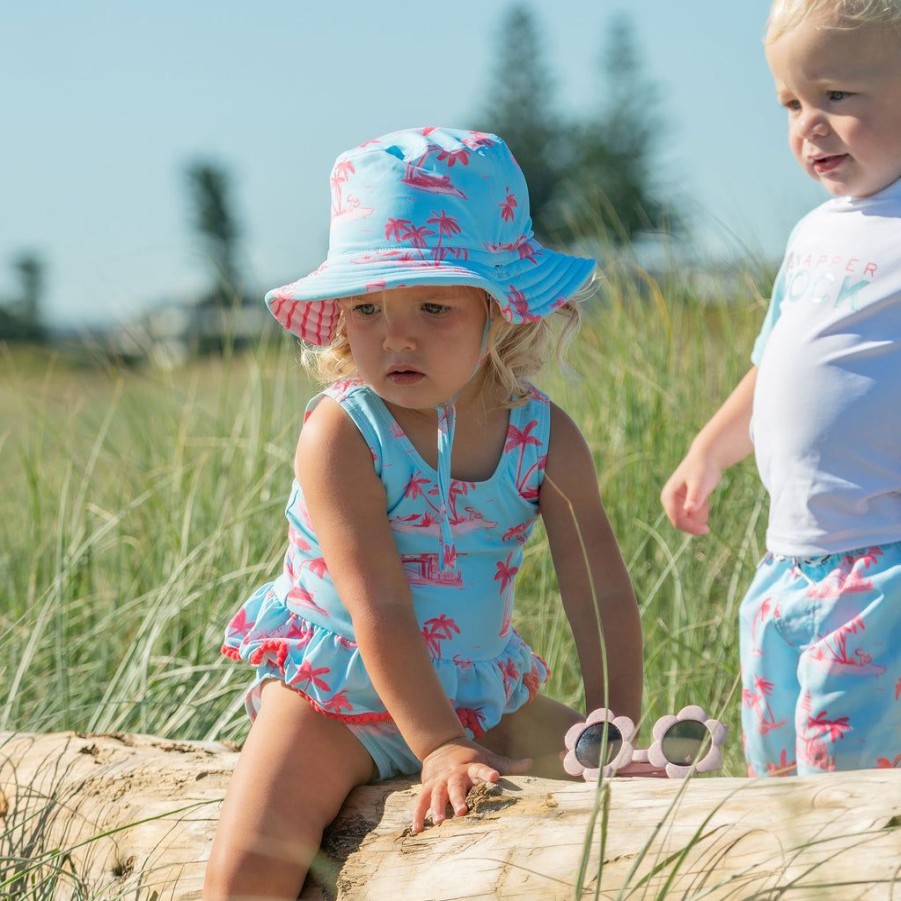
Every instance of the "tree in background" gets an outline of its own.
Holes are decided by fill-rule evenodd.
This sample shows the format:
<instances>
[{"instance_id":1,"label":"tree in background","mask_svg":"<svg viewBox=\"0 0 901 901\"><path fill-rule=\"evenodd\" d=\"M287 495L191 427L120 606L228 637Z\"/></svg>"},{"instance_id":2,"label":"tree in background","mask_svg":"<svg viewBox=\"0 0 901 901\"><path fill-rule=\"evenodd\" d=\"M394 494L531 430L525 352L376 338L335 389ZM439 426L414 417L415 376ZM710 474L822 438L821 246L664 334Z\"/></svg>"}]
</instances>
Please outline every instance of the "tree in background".
<instances>
[{"instance_id":1,"label":"tree in background","mask_svg":"<svg viewBox=\"0 0 901 901\"><path fill-rule=\"evenodd\" d=\"M485 123L482 129L498 134L504 138L522 169L528 182L534 231L539 238L546 240L551 236L546 214L559 185L564 160L561 156L560 121L554 109L554 87L550 70L545 63L543 48L536 24L529 11L522 6L513 6L502 23L500 45L496 59L492 90L487 93L488 100L477 120Z\"/></svg>"},{"instance_id":2,"label":"tree in background","mask_svg":"<svg viewBox=\"0 0 901 901\"><path fill-rule=\"evenodd\" d=\"M601 59L602 88L600 93L605 98L596 119L581 124L573 130L574 157L570 175L563 177L557 203L562 207L560 227L563 233L572 236L598 234L616 243L627 243L643 233L677 233L685 227L670 204L660 196L654 178L657 141L664 129L659 112L657 87L645 77L640 61L631 20L621 13L613 19Z\"/></svg>"},{"instance_id":3,"label":"tree in background","mask_svg":"<svg viewBox=\"0 0 901 901\"><path fill-rule=\"evenodd\" d=\"M41 306L43 298L45 279L45 263L37 254L30 252L23 252L13 260L13 268L18 277L19 287L16 298L4 309L0 309L0 340L43 341L46 337L46 331L41 318Z\"/></svg>"},{"instance_id":4,"label":"tree in background","mask_svg":"<svg viewBox=\"0 0 901 901\"><path fill-rule=\"evenodd\" d=\"M643 73L630 18L620 14L611 24L602 56L602 103L594 116L587 120L568 120L555 110L552 85L537 24L527 7L514 5L503 20L494 85L479 121L506 139L523 170L529 185L534 229L540 239L567 242L591 237L623 245L644 233L658 232L677 233L683 226L670 205L659 194L653 177L656 142L664 130L657 107L657 89Z\"/></svg>"},{"instance_id":5,"label":"tree in background","mask_svg":"<svg viewBox=\"0 0 901 901\"><path fill-rule=\"evenodd\" d=\"M194 225L205 247L214 270L215 284L203 302L208 305L224 307L241 304L242 289L237 257L238 240L240 231L231 204L229 174L223 167L211 162L200 160L190 164L186 171L190 197L194 210Z\"/></svg>"}]
</instances>

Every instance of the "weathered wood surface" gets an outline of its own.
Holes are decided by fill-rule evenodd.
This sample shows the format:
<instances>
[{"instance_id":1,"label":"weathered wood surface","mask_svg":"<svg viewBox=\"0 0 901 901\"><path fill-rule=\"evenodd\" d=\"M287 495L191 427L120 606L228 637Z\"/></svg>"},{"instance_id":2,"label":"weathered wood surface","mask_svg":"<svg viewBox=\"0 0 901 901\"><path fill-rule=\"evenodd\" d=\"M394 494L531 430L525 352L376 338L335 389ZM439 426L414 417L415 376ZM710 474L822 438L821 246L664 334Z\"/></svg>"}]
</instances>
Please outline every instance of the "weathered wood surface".
<instances>
[{"instance_id":1,"label":"weathered wood surface","mask_svg":"<svg viewBox=\"0 0 901 901\"><path fill-rule=\"evenodd\" d=\"M415 789L401 780L358 789L350 798L326 841L339 898L400 901L489 898L564 899L578 897L580 863L587 856L584 897L754 899L901 899L901 770L874 770L801 779L696 778L685 784L669 780L623 779L608 782L609 793L598 794L594 785L525 778L503 780L500 792L473 798L474 812L414 837L407 828ZM219 743L174 742L140 735L0 734L0 864L8 880L11 858L20 854L45 867L32 873L36 879L56 865L68 873L55 897L67 897L66 887L78 877L91 898L198 899L221 798L238 754ZM605 843L600 844L602 813L595 816L599 798L606 808ZM302 898L325 898L321 890L308 886ZM53 848L66 853L44 858Z\"/></svg>"}]
</instances>

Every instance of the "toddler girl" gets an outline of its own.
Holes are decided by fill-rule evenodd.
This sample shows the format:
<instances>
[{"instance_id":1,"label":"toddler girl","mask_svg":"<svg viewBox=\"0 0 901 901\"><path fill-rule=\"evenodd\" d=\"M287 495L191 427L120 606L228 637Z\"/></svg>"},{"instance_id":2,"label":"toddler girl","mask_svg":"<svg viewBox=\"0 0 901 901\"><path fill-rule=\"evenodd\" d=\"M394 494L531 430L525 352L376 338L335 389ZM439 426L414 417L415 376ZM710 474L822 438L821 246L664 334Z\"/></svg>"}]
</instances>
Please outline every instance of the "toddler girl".
<instances>
[{"instance_id":1,"label":"toddler girl","mask_svg":"<svg viewBox=\"0 0 901 901\"><path fill-rule=\"evenodd\" d=\"M258 589L228 625L224 652L257 668L246 702L253 723L228 791L207 872L206 897L295 898L326 827L355 785L421 771L422 790L413 812L413 832L466 810L466 793L476 783L526 771L563 778L563 736L583 715L539 693L549 669L511 625L515 579L537 515L543 518L565 610L576 641L588 709L604 706L636 719L642 702L641 639L637 605L599 496L591 452L573 421L527 380L543 362L554 319L571 331L578 315L572 299L592 275L595 262L549 251L532 238L526 182L504 142L492 134L428 128L392 133L340 155L331 174L332 208L329 256L311 275L266 295L276 320L306 343L304 359L329 386L310 402L295 456L295 480L287 508L288 546L281 576Z\"/></svg>"}]
</instances>

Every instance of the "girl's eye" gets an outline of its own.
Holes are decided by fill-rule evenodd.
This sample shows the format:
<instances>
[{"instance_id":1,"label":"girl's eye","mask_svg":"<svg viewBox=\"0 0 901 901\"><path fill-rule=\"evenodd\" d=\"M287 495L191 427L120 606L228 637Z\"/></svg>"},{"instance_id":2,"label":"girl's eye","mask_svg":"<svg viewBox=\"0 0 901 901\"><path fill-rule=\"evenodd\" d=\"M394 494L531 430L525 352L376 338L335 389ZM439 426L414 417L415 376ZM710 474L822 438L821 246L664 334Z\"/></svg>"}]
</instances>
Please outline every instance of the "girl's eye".
<instances>
[{"instance_id":1,"label":"girl's eye","mask_svg":"<svg viewBox=\"0 0 901 901\"><path fill-rule=\"evenodd\" d=\"M360 316L366 317L374 315L377 311L377 306L373 303L357 303L352 308L353 313Z\"/></svg>"},{"instance_id":2,"label":"girl's eye","mask_svg":"<svg viewBox=\"0 0 901 901\"><path fill-rule=\"evenodd\" d=\"M437 315L448 312L450 308L447 306L439 303L431 302L426 302L422 304L422 309L426 312L432 315Z\"/></svg>"}]
</instances>

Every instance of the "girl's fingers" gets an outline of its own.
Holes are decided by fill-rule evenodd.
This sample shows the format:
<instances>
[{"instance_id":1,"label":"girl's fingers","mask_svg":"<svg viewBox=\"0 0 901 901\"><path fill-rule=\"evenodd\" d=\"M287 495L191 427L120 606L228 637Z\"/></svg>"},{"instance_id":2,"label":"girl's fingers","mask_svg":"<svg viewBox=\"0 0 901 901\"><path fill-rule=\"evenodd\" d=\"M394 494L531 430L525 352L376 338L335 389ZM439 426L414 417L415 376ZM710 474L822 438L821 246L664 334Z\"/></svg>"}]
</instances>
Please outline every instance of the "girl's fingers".
<instances>
[{"instance_id":1,"label":"girl's fingers","mask_svg":"<svg viewBox=\"0 0 901 901\"><path fill-rule=\"evenodd\" d=\"M448 799L448 786L446 782L441 781L432 788L430 805L431 813L431 817L433 824L438 825L446 819L446 811Z\"/></svg>"}]
</instances>

